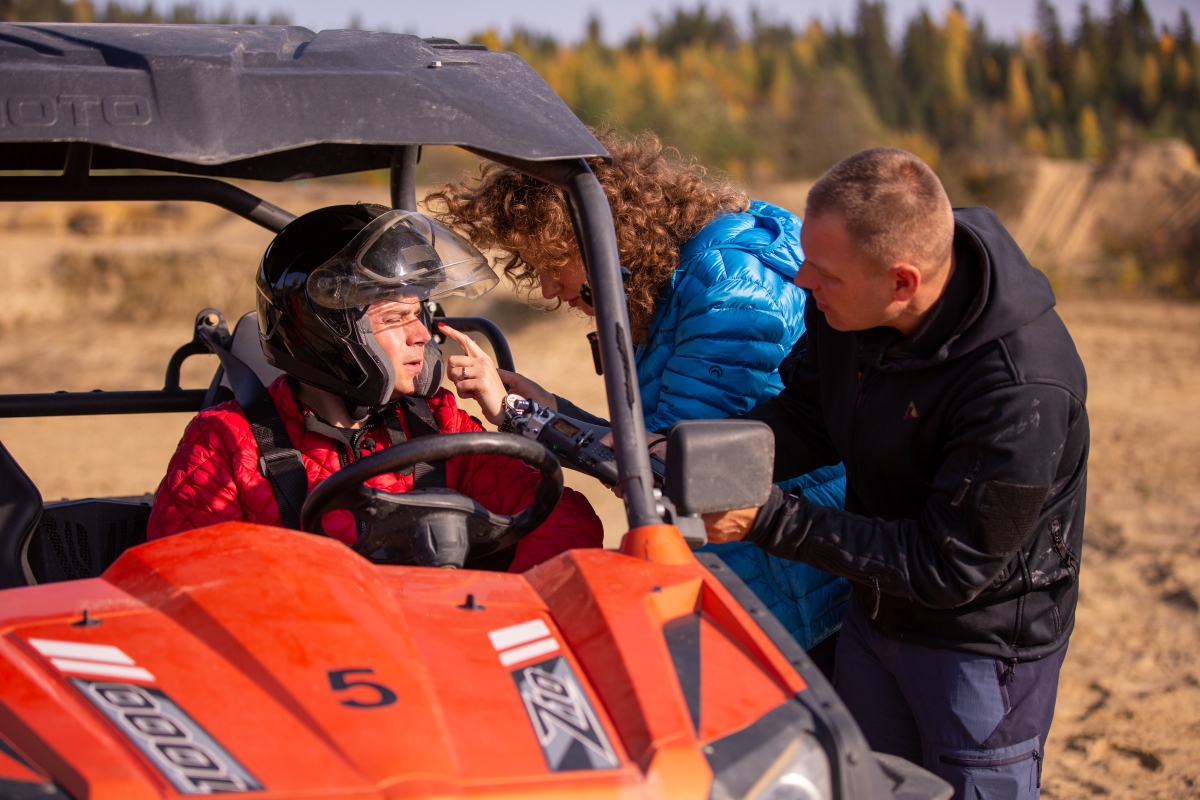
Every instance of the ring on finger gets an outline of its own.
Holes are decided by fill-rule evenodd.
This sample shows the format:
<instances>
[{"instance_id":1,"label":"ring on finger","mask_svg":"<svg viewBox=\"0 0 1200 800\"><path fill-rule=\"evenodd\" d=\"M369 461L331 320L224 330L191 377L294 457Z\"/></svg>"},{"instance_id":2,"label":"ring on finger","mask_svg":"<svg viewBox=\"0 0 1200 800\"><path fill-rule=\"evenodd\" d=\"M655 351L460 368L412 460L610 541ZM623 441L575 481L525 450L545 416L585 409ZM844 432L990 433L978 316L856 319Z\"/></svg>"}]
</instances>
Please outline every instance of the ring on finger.
<instances>
[{"instance_id":1,"label":"ring on finger","mask_svg":"<svg viewBox=\"0 0 1200 800\"><path fill-rule=\"evenodd\" d=\"M467 378L467 368L468 367L464 366L461 369L461 378L464 380L468 379Z\"/></svg>"}]
</instances>

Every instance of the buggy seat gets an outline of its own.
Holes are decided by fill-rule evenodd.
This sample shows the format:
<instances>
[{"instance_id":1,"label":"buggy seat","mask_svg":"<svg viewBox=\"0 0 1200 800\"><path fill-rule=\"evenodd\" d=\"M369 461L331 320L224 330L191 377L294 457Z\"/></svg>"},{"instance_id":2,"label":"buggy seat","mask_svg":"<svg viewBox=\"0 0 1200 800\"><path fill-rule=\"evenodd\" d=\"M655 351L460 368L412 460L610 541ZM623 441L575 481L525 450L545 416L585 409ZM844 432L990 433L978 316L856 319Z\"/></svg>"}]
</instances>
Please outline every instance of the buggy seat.
<instances>
[{"instance_id":1,"label":"buggy seat","mask_svg":"<svg viewBox=\"0 0 1200 800\"><path fill-rule=\"evenodd\" d=\"M98 576L126 549L144 542L153 495L129 497L92 498L43 504L36 486L8 451L0 443L0 588L78 579ZM249 312L240 318L232 336L230 351L254 370L267 386L283 373L266 362L259 341L256 312ZM232 392L222 370L218 368L206 397L206 407L232 398Z\"/></svg>"}]
</instances>

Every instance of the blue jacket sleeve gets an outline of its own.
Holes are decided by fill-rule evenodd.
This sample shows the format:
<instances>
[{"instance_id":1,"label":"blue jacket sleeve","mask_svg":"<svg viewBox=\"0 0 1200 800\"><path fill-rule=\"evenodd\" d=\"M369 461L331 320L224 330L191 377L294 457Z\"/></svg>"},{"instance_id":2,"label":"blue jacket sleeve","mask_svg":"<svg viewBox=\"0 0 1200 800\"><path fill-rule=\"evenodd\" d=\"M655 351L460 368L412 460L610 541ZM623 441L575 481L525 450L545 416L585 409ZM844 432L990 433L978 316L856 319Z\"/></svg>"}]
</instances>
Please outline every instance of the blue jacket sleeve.
<instances>
[{"instance_id":1,"label":"blue jacket sleeve","mask_svg":"<svg viewBox=\"0 0 1200 800\"><path fill-rule=\"evenodd\" d=\"M746 413L764 391L791 344L785 320L787 316L766 286L746 278L721 280L707 287L686 275L674 291L683 293L675 336L675 348L665 367L657 408L646 420L647 431L662 431L681 419L723 418ZM721 258L720 252L710 252L704 257ZM750 257L738 252L726 256Z\"/></svg>"}]
</instances>

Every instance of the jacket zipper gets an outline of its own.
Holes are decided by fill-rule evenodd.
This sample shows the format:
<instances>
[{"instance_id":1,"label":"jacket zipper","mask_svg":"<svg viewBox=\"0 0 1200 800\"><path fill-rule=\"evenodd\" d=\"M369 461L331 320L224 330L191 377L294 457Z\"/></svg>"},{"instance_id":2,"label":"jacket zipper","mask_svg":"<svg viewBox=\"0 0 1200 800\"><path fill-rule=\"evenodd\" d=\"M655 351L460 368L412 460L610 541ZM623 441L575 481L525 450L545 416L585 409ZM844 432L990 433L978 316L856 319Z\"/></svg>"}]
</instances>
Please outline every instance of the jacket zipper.
<instances>
[{"instance_id":1,"label":"jacket zipper","mask_svg":"<svg viewBox=\"0 0 1200 800\"><path fill-rule=\"evenodd\" d=\"M873 620L877 619L881 605L881 594L880 581L878 575L872 575L871 578L873 586L873 603L868 615L869 619Z\"/></svg>"},{"instance_id":2,"label":"jacket zipper","mask_svg":"<svg viewBox=\"0 0 1200 800\"><path fill-rule=\"evenodd\" d=\"M1074 559L1065 546L1065 543L1062 537L1062 527L1060 517L1056 516L1050 523L1050 532L1052 536L1052 544L1053 548L1063 561L1071 575L1073 582L1077 577L1077 568Z\"/></svg>"},{"instance_id":3,"label":"jacket zipper","mask_svg":"<svg viewBox=\"0 0 1200 800\"><path fill-rule=\"evenodd\" d=\"M871 380L875 379L878 371L869 371L860 353L860 364L862 368L859 374L859 385L854 404L854 412L852 422L852 436L850 453L857 458L857 437L859 426L859 412L865 403L866 389Z\"/></svg>"},{"instance_id":4,"label":"jacket zipper","mask_svg":"<svg viewBox=\"0 0 1200 800\"><path fill-rule=\"evenodd\" d=\"M963 759L945 755L939 755L939 762L952 766L975 768L991 768L1012 765L1031 758L1035 761L1037 776L1037 788L1041 789L1042 765L1042 755L1037 749L1023 754L1002 758L986 760Z\"/></svg>"},{"instance_id":5,"label":"jacket zipper","mask_svg":"<svg viewBox=\"0 0 1200 800\"><path fill-rule=\"evenodd\" d=\"M853 412L850 451L853 457L857 457L857 436L859 424L859 412L865 402L865 387L871 376L868 374L865 360L862 356L861 345L858 355L859 365L859 383L853 408ZM872 606L868 613L868 619L877 620L881 607L881 591L879 575L871 575L873 587L873 599Z\"/></svg>"}]
</instances>

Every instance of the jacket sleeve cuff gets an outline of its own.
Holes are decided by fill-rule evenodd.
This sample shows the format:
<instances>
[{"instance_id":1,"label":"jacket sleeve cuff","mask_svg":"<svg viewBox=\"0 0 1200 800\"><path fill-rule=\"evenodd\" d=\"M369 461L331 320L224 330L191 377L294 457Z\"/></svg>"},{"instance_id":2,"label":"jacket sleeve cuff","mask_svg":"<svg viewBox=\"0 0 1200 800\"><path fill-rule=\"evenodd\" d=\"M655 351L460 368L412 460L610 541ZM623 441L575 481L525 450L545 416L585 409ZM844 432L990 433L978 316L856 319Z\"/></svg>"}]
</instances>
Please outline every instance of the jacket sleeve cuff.
<instances>
[{"instance_id":1,"label":"jacket sleeve cuff","mask_svg":"<svg viewBox=\"0 0 1200 800\"><path fill-rule=\"evenodd\" d=\"M753 525L745 540L755 544L768 553L795 560L807 536L809 526L797 524L804 520L797 518L798 513L811 503L799 492L785 493L775 484L767 502L761 507Z\"/></svg>"},{"instance_id":2,"label":"jacket sleeve cuff","mask_svg":"<svg viewBox=\"0 0 1200 800\"><path fill-rule=\"evenodd\" d=\"M758 544L768 537L775 527L776 519L784 505L784 493L778 485L773 485L768 500L760 508L753 524L744 541Z\"/></svg>"},{"instance_id":3,"label":"jacket sleeve cuff","mask_svg":"<svg viewBox=\"0 0 1200 800\"><path fill-rule=\"evenodd\" d=\"M596 425L601 425L605 427L611 427L609 421L590 413L576 405L570 401L558 395L554 395L556 402L558 412L570 418Z\"/></svg>"}]
</instances>

